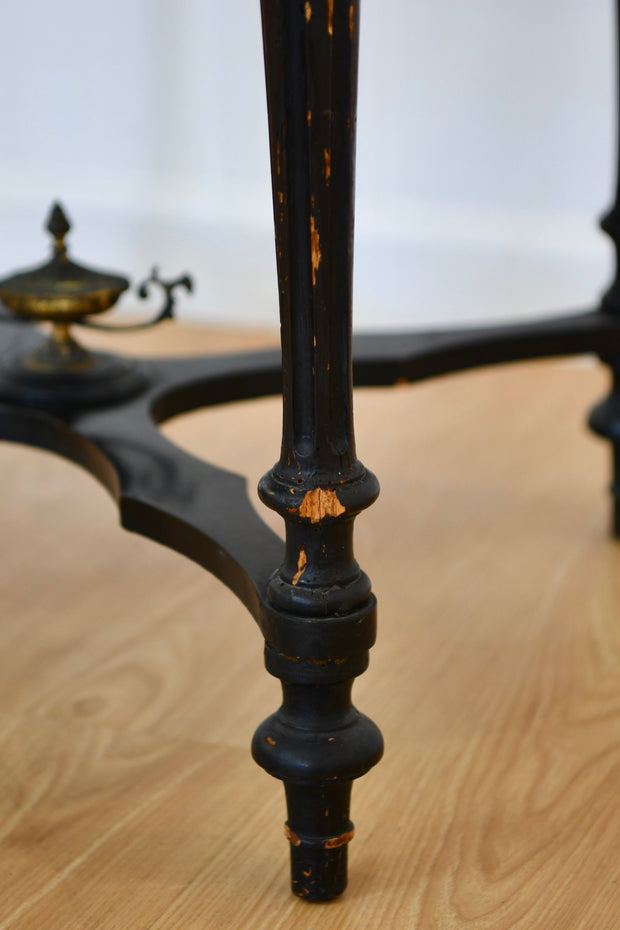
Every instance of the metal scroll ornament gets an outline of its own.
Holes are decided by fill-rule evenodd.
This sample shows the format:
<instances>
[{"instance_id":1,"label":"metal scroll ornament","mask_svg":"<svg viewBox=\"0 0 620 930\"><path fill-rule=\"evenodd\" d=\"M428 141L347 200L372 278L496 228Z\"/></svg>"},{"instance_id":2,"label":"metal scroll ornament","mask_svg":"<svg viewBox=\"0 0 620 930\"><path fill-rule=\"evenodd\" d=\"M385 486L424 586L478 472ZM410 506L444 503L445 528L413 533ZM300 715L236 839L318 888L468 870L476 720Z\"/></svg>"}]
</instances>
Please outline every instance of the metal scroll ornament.
<instances>
[{"instance_id":1,"label":"metal scroll ornament","mask_svg":"<svg viewBox=\"0 0 620 930\"><path fill-rule=\"evenodd\" d=\"M146 377L138 363L115 355L87 350L75 338L70 328L76 325L110 331L123 331L148 328L174 316L174 290L180 286L192 291L192 281L188 274L172 281L160 280L156 268L138 290L140 298L146 297L152 283L163 288L165 299L162 308L150 319L142 323L121 325L102 323L91 319L110 310L131 284L126 277L82 266L69 258L65 238L71 226L60 204L54 203L46 227L54 239L51 259L40 266L14 274L0 281L0 300L9 313L0 315L0 321L11 323L48 323L52 329L46 337L37 331L21 333L0 370L0 399L53 408L78 408L121 401L136 393L145 385Z\"/></svg>"}]
</instances>

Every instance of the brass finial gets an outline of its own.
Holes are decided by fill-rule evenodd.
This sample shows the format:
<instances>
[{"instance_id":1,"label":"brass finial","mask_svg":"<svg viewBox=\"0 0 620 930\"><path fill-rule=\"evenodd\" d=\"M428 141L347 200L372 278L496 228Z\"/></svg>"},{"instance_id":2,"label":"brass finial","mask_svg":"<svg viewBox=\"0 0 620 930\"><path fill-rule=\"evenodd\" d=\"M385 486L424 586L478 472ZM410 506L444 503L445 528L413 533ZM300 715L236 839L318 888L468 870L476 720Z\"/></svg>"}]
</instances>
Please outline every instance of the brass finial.
<instances>
[{"instance_id":1,"label":"brass finial","mask_svg":"<svg viewBox=\"0 0 620 930\"><path fill-rule=\"evenodd\" d=\"M46 229L55 237L55 254L59 256L66 256L66 247L64 243L65 237L72 227L60 203L56 201L51 208L46 226Z\"/></svg>"},{"instance_id":2,"label":"brass finial","mask_svg":"<svg viewBox=\"0 0 620 930\"><path fill-rule=\"evenodd\" d=\"M69 324L81 321L84 317L105 312L115 304L122 292L128 288L129 282L126 277L85 267L68 258L65 238L71 227L64 210L57 201L51 208L46 227L54 238L54 248L51 260L40 266L14 275L0 282L0 298L11 311L35 322L50 322L54 324Z\"/></svg>"},{"instance_id":3,"label":"brass finial","mask_svg":"<svg viewBox=\"0 0 620 930\"><path fill-rule=\"evenodd\" d=\"M38 352L23 363L32 369L69 371L86 369L94 363L93 356L78 345L69 333L69 326L90 315L104 313L114 305L122 292L128 288L129 282L125 277L85 267L69 259L64 239L71 227L62 206L56 201L52 206L45 226L54 238L53 254L49 262L0 281L0 299L15 315L40 323L46 322L52 325L51 337Z\"/></svg>"},{"instance_id":4,"label":"brass finial","mask_svg":"<svg viewBox=\"0 0 620 930\"><path fill-rule=\"evenodd\" d=\"M21 397L25 389L42 404L81 403L121 396L143 381L142 376L127 375L127 364L103 353L92 352L81 346L73 337L70 328L74 324L108 330L147 328L173 316L174 299L173 292L180 285L191 291L193 281L186 275L171 281L161 280L155 270L138 291L139 296L146 297L150 284L157 284L163 289L166 299L163 307L152 319L128 326L117 326L93 321L91 317L104 313L114 306L120 296L129 286L128 278L120 275L83 266L72 260L67 253L65 238L72 227L63 208L57 200L51 206L45 226L54 241L51 258L43 264L14 274L0 281L0 302L17 318L34 323L51 324L51 334L33 345L33 341L26 342L23 350L19 349L9 376L5 371L4 381L11 380L10 396ZM80 400L74 398L72 392L79 384ZM0 311L0 323L10 319Z\"/></svg>"}]
</instances>

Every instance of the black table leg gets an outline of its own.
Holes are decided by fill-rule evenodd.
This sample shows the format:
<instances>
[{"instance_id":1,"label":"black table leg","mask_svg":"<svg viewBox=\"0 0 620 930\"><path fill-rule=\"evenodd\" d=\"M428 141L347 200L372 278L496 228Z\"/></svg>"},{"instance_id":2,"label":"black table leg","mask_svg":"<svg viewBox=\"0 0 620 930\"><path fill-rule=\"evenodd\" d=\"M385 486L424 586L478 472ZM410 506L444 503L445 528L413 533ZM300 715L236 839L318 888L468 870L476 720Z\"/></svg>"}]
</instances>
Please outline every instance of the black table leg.
<instances>
[{"instance_id":1,"label":"black table leg","mask_svg":"<svg viewBox=\"0 0 620 930\"><path fill-rule=\"evenodd\" d=\"M358 31L358 0L262 0L283 356L283 436L280 460L259 484L261 499L285 518L286 558L271 578L267 595L266 666L283 683L283 706L258 728L253 744L254 759L268 771L285 782L288 810L287 835L291 845L293 891L308 899L328 899L340 893L346 885L347 845L354 832L349 813L352 780L366 772L382 755L382 738L376 726L350 703L353 678L365 670L375 631L375 602L368 579L353 558L353 518L378 495L378 481L356 458L352 412L351 309L354 173Z\"/></svg>"},{"instance_id":2,"label":"black table leg","mask_svg":"<svg viewBox=\"0 0 620 930\"><path fill-rule=\"evenodd\" d=\"M613 478L611 489L613 499L612 520L612 529L615 536L620 536L620 355L613 352L601 354L601 359L610 366L612 377L612 387L609 396L592 410L589 419L589 424L594 431L611 441ZM615 202L611 209L602 219L601 226L613 241L616 255L616 272L614 281L603 297L601 307L602 311L620 320L620 143L617 141L617 155L618 163ZM620 111L620 0L617 1L616 8L617 105ZM617 132L620 131L620 112L617 121Z\"/></svg>"}]
</instances>

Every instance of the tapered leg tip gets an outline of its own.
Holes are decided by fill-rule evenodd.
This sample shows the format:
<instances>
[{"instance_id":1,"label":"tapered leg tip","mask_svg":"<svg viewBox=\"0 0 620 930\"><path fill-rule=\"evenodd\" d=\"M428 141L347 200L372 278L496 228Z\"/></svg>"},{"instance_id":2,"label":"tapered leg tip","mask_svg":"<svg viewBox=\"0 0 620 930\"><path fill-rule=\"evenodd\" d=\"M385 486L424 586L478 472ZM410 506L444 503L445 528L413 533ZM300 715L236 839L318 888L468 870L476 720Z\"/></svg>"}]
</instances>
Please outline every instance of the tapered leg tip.
<instances>
[{"instance_id":1,"label":"tapered leg tip","mask_svg":"<svg viewBox=\"0 0 620 930\"><path fill-rule=\"evenodd\" d=\"M331 841L335 845L329 846L331 840L305 842L291 833L287 826L287 835L291 844L291 883L293 893L308 901L326 901L337 897L345 890L347 883L347 844L352 835L352 828L344 838L334 837Z\"/></svg>"}]
</instances>

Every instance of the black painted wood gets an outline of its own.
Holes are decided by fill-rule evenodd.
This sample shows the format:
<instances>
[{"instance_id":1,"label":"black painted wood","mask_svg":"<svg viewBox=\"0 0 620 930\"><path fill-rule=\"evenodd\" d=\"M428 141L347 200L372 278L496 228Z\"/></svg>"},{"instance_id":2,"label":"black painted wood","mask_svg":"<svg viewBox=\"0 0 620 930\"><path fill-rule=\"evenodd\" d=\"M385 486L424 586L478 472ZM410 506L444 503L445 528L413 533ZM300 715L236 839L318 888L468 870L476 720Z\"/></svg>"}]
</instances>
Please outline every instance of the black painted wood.
<instances>
[{"instance_id":1,"label":"black painted wood","mask_svg":"<svg viewBox=\"0 0 620 930\"><path fill-rule=\"evenodd\" d=\"M156 425L193 409L281 393L280 351L262 350L239 354L177 358L146 358L139 361L146 377L143 392L128 401L93 410L67 409L53 412L0 399L0 438L48 449L82 465L107 487L119 507L124 527L154 539L196 561L228 585L269 632L275 636L268 613L263 607L267 581L284 557L283 543L262 521L250 503L244 478L191 456L165 439ZM532 323L451 331L365 335L354 339L355 356L354 373L356 385L388 386L405 380L413 382L467 368L521 359L591 353L607 356L620 350L620 318L597 311ZM31 338L27 327L4 325L0 327L0 361L22 341Z\"/></svg>"},{"instance_id":2,"label":"black painted wood","mask_svg":"<svg viewBox=\"0 0 620 930\"><path fill-rule=\"evenodd\" d=\"M616 537L620 537L620 353L615 345L611 345L598 354L609 367L611 374L611 387L610 394L590 412L589 425L596 433L611 441L612 461L612 483L610 488L612 497L612 531ZM615 200L611 208L601 221L601 227L609 236L614 246L616 259L615 275L611 285L603 296L601 304L602 312L612 319L620 322L620 144L616 143L617 164ZM620 133L620 0L616 1L616 100L618 113L617 120L617 133Z\"/></svg>"},{"instance_id":3,"label":"black painted wood","mask_svg":"<svg viewBox=\"0 0 620 930\"><path fill-rule=\"evenodd\" d=\"M165 439L156 424L193 409L281 393L280 353L274 349L239 354L178 358L148 358L140 361L147 380L142 393L126 402L90 411L68 409L52 412L24 404L0 402L0 438L46 448L81 464L105 485L119 505L124 526L189 556L229 585L258 619L261 615L266 581L283 559L283 544L257 516L248 498L244 478L194 458ZM587 353L620 354L620 318L598 311L541 322L453 331L365 335L355 339L355 384L387 386L405 380L412 382L467 368L521 359ZM0 362L16 342L30 338L27 327L0 326ZM234 531L230 531L230 509L238 511ZM235 534L238 526L246 527L238 538Z\"/></svg>"},{"instance_id":4,"label":"black painted wood","mask_svg":"<svg viewBox=\"0 0 620 930\"><path fill-rule=\"evenodd\" d=\"M180 358L148 358L141 361L147 382L141 394L126 402L90 411L68 409L52 412L24 404L0 402L0 438L48 449L82 465L105 485L119 505L124 526L188 556L229 585L257 619L270 626L261 604L267 579L283 558L283 544L257 515L248 498L244 478L194 458L165 439L156 424L193 409L281 393L280 353L274 349L239 354ZM598 311L533 323L452 331L366 335L356 338L354 370L356 385L388 385L405 380L412 382L476 366L523 359L583 353L620 354L620 319ZM27 327L0 326L0 362L16 342L30 338ZM230 510L238 513L231 531Z\"/></svg>"},{"instance_id":5,"label":"black painted wood","mask_svg":"<svg viewBox=\"0 0 620 930\"><path fill-rule=\"evenodd\" d=\"M358 42L358 0L262 0L262 10L280 306L284 408L281 458L259 484L260 498L283 518L286 529L285 557L271 576L264 605L267 669L282 681L283 705L257 729L252 746L254 760L285 783L293 890L303 898L324 900L341 893L347 882L347 845L353 834L349 811L352 782L378 761L384 749L380 732L351 702L352 677L365 670L376 627L376 605L368 577L358 566L353 553L353 519L378 496L378 481L357 459L353 432L351 339L354 167Z\"/></svg>"},{"instance_id":6,"label":"black painted wood","mask_svg":"<svg viewBox=\"0 0 620 930\"><path fill-rule=\"evenodd\" d=\"M273 350L216 356L132 360L138 376L135 392L100 403L70 393L51 395L6 386L12 358L37 336L21 324L0 325L0 438L48 449L81 465L102 482L118 505L122 525L188 556L228 585L252 614L264 635L266 668L283 682L283 705L256 730L253 757L285 785L293 887L303 898L324 899L338 895L346 885L347 849L353 830L349 810L352 783L380 759L383 741L375 725L352 706L351 691L354 678L365 670L376 633L376 610L368 579L353 557L353 522L378 494L377 481L356 457L352 412L352 375L357 386L412 382L478 366L548 356L596 353L612 368L612 393L591 413L591 427L611 441L615 459L615 530L620 533L620 276L618 272L599 309L515 325L357 336L351 349L351 293L358 0L262 0L283 354ZM261 498L284 518L285 544L267 527L250 502L245 477L195 458L166 440L157 425L185 411L283 392L284 405L281 458L260 483ZM603 223L620 256L620 193Z\"/></svg>"}]
</instances>

